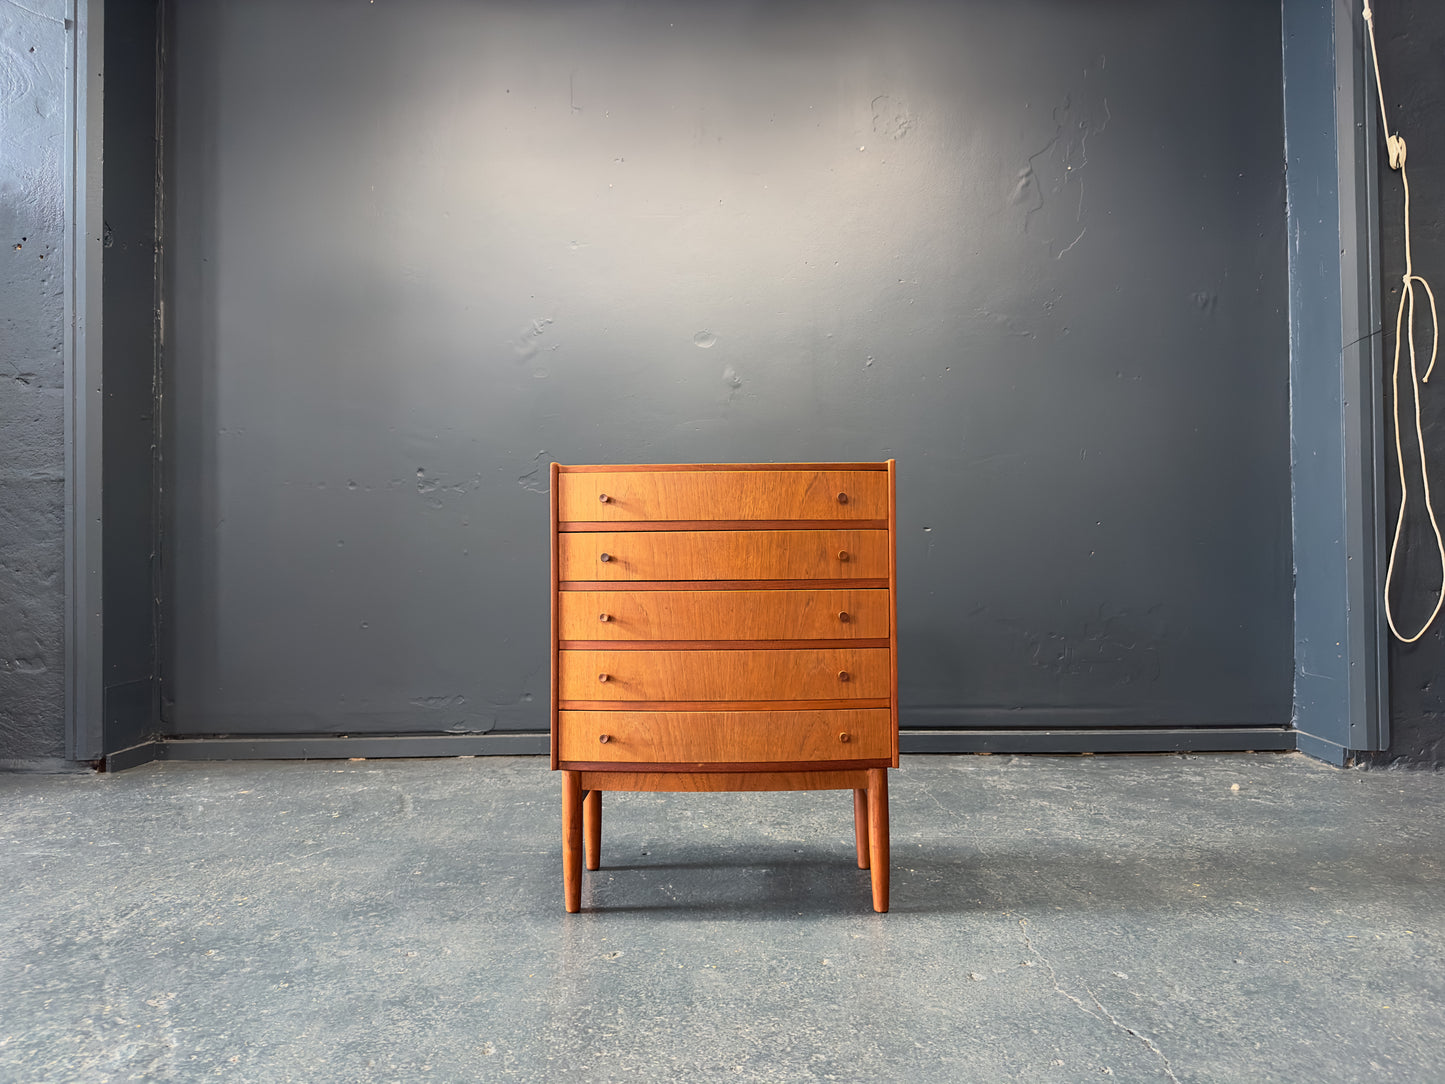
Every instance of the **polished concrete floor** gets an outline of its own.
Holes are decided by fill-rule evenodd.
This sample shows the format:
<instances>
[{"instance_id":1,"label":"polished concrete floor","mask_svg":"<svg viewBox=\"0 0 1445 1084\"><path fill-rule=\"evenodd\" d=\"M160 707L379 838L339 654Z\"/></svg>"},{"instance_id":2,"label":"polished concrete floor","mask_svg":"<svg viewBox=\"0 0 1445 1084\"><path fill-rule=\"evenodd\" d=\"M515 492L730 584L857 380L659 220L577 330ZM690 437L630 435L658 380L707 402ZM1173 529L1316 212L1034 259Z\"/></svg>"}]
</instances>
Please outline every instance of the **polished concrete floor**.
<instances>
[{"instance_id":1,"label":"polished concrete floor","mask_svg":"<svg viewBox=\"0 0 1445 1084\"><path fill-rule=\"evenodd\" d=\"M561 910L559 781L535 758L286 763L157 764L110 776L0 776L0 1081L627 1081L1405 1081L1445 1080L1445 774L1329 770L1298 755L1192 757L914 757L892 774L893 912L871 913L866 872L855 869L848 794L607 795L604 811L604 869L585 875L582 915Z\"/></svg>"}]
</instances>

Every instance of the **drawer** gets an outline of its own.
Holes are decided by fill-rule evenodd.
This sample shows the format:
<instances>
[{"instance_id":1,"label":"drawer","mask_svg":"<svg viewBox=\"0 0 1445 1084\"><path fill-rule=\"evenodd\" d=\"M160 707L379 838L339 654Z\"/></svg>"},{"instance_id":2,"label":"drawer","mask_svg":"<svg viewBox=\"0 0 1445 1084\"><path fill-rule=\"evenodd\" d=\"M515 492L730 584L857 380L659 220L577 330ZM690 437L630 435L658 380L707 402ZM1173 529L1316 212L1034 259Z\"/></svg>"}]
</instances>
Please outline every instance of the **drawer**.
<instances>
[{"instance_id":1,"label":"drawer","mask_svg":"<svg viewBox=\"0 0 1445 1084\"><path fill-rule=\"evenodd\" d=\"M887 699L891 690L890 655L886 648L671 650L560 650L558 695L562 701L745 701Z\"/></svg>"},{"instance_id":2,"label":"drawer","mask_svg":"<svg viewBox=\"0 0 1445 1084\"><path fill-rule=\"evenodd\" d=\"M820 589L816 590L727 591L563 591L559 593L559 639L579 641L622 640L764 640L885 638L889 636L889 599L887 590Z\"/></svg>"},{"instance_id":3,"label":"drawer","mask_svg":"<svg viewBox=\"0 0 1445 1084\"><path fill-rule=\"evenodd\" d=\"M886 578L888 574L888 532L883 530L814 530L758 531L565 532L558 536L560 575L562 581L741 580Z\"/></svg>"},{"instance_id":4,"label":"drawer","mask_svg":"<svg viewBox=\"0 0 1445 1084\"><path fill-rule=\"evenodd\" d=\"M890 760L892 755L891 717L888 709L842 709L825 711L688 712L649 711L564 711L559 714L559 760L573 762L707 764L859 760Z\"/></svg>"},{"instance_id":5,"label":"drawer","mask_svg":"<svg viewBox=\"0 0 1445 1084\"><path fill-rule=\"evenodd\" d=\"M558 517L563 522L696 521L737 520L888 520L887 471L809 470L803 471L637 471L565 473L559 474Z\"/></svg>"}]
</instances>

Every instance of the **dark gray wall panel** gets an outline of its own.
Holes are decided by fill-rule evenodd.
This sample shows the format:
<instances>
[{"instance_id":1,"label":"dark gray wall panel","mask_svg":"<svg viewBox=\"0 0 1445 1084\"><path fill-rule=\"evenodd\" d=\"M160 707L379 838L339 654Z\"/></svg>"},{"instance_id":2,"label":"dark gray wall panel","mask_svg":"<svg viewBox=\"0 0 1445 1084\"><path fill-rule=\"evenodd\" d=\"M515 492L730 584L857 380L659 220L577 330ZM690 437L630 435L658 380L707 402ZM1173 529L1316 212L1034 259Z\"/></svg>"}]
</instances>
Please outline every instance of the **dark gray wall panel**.
<instances>
[{"instance_id":1,"label":"dark gray wall panel","mask_svg":"<svg viewBox=\"0 0 1445 1084\"><path fill-rule=\"evenodd\" d=\"M898 458L903 721L916 726L1283 725L1290 716L1291 609L1287 360L1279 8L1256 3L583 5L254 3L177 4L172 53L165 623L166 730L174 734L519 729L546 722L546 462Z\"/></svg>"},{"instance_id":2,"label":"dark gray wall panel","mask_svg":"<svg viewBox=\"0 0 1445 1084\"><path fill-rule=\"evenodd\" d=\"M63 322L65 93L66 53L65 4L54 0L36 0L26 6L0 5L0 232L0 765L45 766L65 758L64 562L65 485Z\"/></svg>"},{"instance_id":3,"label":"dark gray wall panel","mask_svg":"<svg viewBox=\"0 0 1445 1084\"><path fill-rule=\"evenodd\" d=\"M1425 0L1412 0L1376 11L1378 41L1390 126L1406 138L1411 201L1414 271L1425 276L1439 296L1445 288L1445 134L1438 119L1445 104L1445 76L1440 62L1445 55L1445 8ZM1445 630L1438 622L1424 638L1410 646L1392 640L1390 656L1391 703L1391 745L1381 762L1428 766L1445 766L1445 686L1439 677L1445 669ZM1398 623L1407 636L1414 633L1433 607L1441 576L1434 538L1422 513L1412 518L1396 583L1394 605ZM1402 210L1403 196L1398 174L1382 167L1380 200L1385 320L1385 359L1392 359L1395 345L1394 324L1404 266ZM1440 400L1436 377L1423 393L1426 446L1437 495L1445 477L1445 404ZM1401 412L1406 424L1406 455L1415 513L1422 512L1408 386L1402 379ZM1422 365L1428 360L1429 314L1417 310L1416 334ZM1392 531L1400 497L1391 450L1389 527ZM1383 135L1377 152L1384 158ZM1417 285L1417 302L1425 302Z\"/></svg>"},{"instance_id":4,"label":"dark gray wall panel","mask_svg":"<svg viewBox=\"0 0 1445 1084\"><path fill-rule=\"evenodd\" d=\"M155 350L157 142L156 138L157 0L110 0L106 3L104 137L105 152L103 282L104 415L103 434L104 601L105 751L133 746L158 726L154 580L152 558L157 526L155 511Z\"/></svg>"}]
</instances>

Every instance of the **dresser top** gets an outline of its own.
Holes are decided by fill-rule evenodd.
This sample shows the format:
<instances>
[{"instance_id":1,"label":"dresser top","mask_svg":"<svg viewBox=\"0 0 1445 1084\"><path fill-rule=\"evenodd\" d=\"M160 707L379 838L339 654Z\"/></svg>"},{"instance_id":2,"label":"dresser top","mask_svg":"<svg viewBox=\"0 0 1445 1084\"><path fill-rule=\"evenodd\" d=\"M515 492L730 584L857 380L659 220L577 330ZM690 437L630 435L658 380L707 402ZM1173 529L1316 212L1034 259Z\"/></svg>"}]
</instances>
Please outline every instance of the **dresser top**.
<instances>
[{"instance_id":1,"label":"dresser top","mask_svg":"<svg viewBox=\"0 0 1445 1084\"><path fill-rule=\"evenodd\" d=\"M860 471L887 471L888 461L880 462L777 463L636 464L592 465L576 465L556 464L560 472L566 473L633 472L778 471L837 470Z\"/></svg>"}]
</instances>

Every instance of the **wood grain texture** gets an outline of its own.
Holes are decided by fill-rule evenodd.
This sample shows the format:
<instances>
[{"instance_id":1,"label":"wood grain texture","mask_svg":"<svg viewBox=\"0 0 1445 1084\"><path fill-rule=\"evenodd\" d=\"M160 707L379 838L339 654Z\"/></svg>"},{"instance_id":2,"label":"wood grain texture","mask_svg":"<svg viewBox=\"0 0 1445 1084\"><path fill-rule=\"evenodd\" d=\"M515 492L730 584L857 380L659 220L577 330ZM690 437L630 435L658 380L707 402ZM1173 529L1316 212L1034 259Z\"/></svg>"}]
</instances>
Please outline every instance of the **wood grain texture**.
<instances>
[{"instance_id":1,"label":"wood grain texture","mask_svg":"<svg viewBox=\"0 0 1445 1084\"><path fill-rule=\"evenodd\" d=\"M887 787L887 768L868 769L867 799L868 809L869 850L873 905L875 912L886 913L889 909L890 853L888 792Z\"/></svg>"},{"instance_id":2,"label":"wood grain texture","mask_svg":"<svg viewBox=\"0 0 1445 1084\"><path fill-rule=\"evenodd\" d=\"M600 865L602 791L737 791L838 789L853 792L856 863L870 870L874 909L889 910L887 767L897 765L896 477L894 461L870 464L650 465L634 467L552 467L552 765L564 769L564 896L569 912L579 909L582 869Z\"/></svg>"},{"instance_id":3,"label":"wood grain texture","mask_svg":"<svg viewBox=\"0 0 1445 1084\"><path fill-rule=\"evenodd\" d=\"M709 580L837 579L888 576L888 531L797 531L638 532L564 533L558 536L562 580Z\"/></svg>"},{"instance_id":4,"label":"wood grain texture","mask_svg":"<svg viewBox=\"0 0 1445 1084\"><path fill-rule=\"evenodd\" d=\"M885 649L848 649L817 650L633 651L559 651L559 693L561 700L634 701L710 701L814 699L845 700L888 697L890 678L890 653Z\"/></svg>"},{"instance_id":5,"label":"wood grain texture","mask_svg":"<svg viewBox=\"0 0 1445 1084\"><path fill-rule=\"evenodd\" d=\"M558 706L560 698L558 694L558 643L560 635L559 616L559 589L560 575L557 496L560 465L554 462L549 466L549 474L550 558L549 562L551 588L549 674L551 698L549 729L550 737L550 767L555 771L558 767Z\"/></svg>"},{"instance_id":6,"label":"wood grain texture","mask_svg":"<svg viewBox=\"0 0 1445 1084\"><path fill-rule=\"evenodd\" d=\"M598 870L600 863L601 833L601 790L585 790L583 801L584 864L587 870Z\"/></svg>"},{"instance_id":7,"label":"wood grain texture","mask_svg":"<svg viewBox=\"0 0 1445 1084\"><path fill-rule=\"evenodd\" d=\"M712 521L698 520L639 521L628 522L574 521L560 524L558 529L563 532L615 531L619 532L749 530L836 529L863 529L888 530L887 520L858 520L854 521L789 519L791 520L716 520Z\"/></svg>"},{"instance_id":8,"label":"wood grain texture","mask_svg":"<svg viewBox=\"0 0 1445 1084\"><path fill-rule=\"evenodd\" d=\"M756 472L783 471L887 471L886 462L833 463L710 463L688 464L620 464L558 465L563 474L613 473L624 472L661 472L676 473L699 472L729 472L733 471Z\"/></svg>"},{"instance_id":9,"label":"wood grain texture","mask_svg":"<svg viewBox=\"0 0 1445 1084\"><path fill-rule=\"evenodd\" d=\"M761 591L695 592L683 591L627 592L562 592L558 601L561 640L772 640L885 638L891 636L889 592L878 590Z\"/></svg>"},{"instance_id":10,"label":"wood grain texture","mask_svg":"<svg viewBox=\"0 0 1445 1084\"><path fill-rule=\"evenodd\" d=\"M583 859L582 848L582 825L581 821L582 793L580 773L573 771L562 771L563 873L565 910L570 914L580 911L580 895Z\"/></svg>"},{"instance_id":11,"label":"wood grain texture","mask_svg":"<svg viewBox=\"0 0 1445 1084\"><path fill-rule=\"evenodd\" d=\"M850 647L888 649L889 641L885 638L842 640L658 640L636 641L562 640L558 646L564 651L599 650L793 650L804 648L812 650Z\"/></svg>"},{"instance_id":12,"label":"wood grain texture","mask_svg":"<svg viewBox=\"0 0 1445 1084\"><path fill-rule=\"evenodd\" d=\"M783 699L755 701L679 701L559 700L559 711L613 711L620 710L643 711L695 711L834 710L876 708L890 708L890 700L885 698L799 700Z\"/></svg>"},{"instance_id":13,"label":"wood grain texture","mask_svg":"<svg viewBox=\"0 0 1445 1084\"><path fill-rule=\"evenodd\" d=\"M682 792L827 790L832 789L851 790L867 786L868 770L772 772L689 772L584 770L579 772L584 787L605 791Z\"/></svg>"},{"instance_id":14,"label":"wood grain texture","mask_svg":"<svg viewBox=\"0 0 1445 1084\"><path fill-rule=\"evenodd\" d=\"M730 762L687 762L641 761L635 762L573 761L561 760L562 769L582 772L591 771L657 771L671 773L748 773L752 772L779 773L885 768L891 765L886 758L867 760L825 760Z\"/></svg>"},{"instance_id":15,"label":"wood grain texture","mask_svg":"<svg viewBox=\"0 0 1445 1084\"><path fill-rule=\"evenodd\" d=\"M896 768L899 764L898 731L899 725L898 673L897 557L896 461L890 458L886 463L888 490L888 523L890 535L888 551L889 622L891 686L890 691L893 731L892 766Z\"/></svg>"},{"instance_id":16,"label":"wood grain texture","mask_svg":"<svg viewBox=\"0 0 1445 1084\"><path fill-rule=\"evenodd\" d=\"M861 590L888 590L888 581L886 577L868 578L820 579L720 580L608 582L604 581L560 581L557 589L562 592L583 591L603 592L614 591L706 591L840 589Z\"/></svg>"},{"instance_id":17,"label":"wood grain texture","mask_svg":"<svg viewBox=\"0 0 1445 1084\"><path fill-rule=\"evenodd\" d=\"M565 762L624 763L652 762L706 764L821 761L886 760L891 757L891 716L887 710L862 710L758 712L562 712L559 723L561 760Z\"/></svg>"},{"instance_id":18,"label":"wood grain texture","mask_svg":"<svg viewBox=\"0 0 1445 1084\"><path fill-rule=\"evenodd\" d=\"M793 470L764 472L754 471L631 472L563 474L558 504L562 521L733 520L878 520L886 518L887 475L876 471Z\"/></svg>"}]
</instances>

